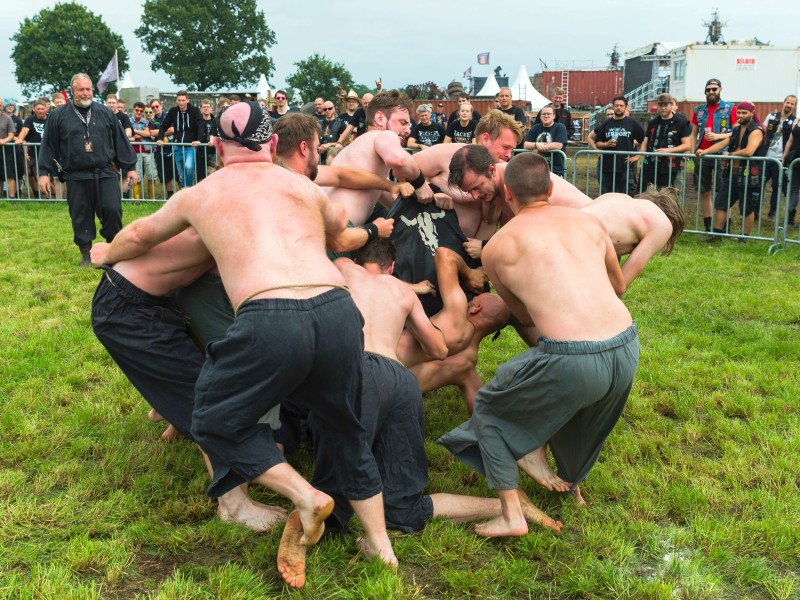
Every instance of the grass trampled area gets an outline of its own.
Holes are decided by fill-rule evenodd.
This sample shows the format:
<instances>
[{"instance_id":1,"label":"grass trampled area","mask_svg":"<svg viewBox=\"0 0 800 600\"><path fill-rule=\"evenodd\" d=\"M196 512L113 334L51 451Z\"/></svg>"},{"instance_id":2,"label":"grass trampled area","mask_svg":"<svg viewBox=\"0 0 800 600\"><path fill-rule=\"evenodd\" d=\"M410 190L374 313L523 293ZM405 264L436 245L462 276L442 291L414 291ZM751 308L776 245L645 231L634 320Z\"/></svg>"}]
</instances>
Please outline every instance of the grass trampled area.
<instances>
[{"instance_id":1,"label":"grass trampled area","mask_svg":"<svg viewBox=\"0 0 800 600\"><path fill-rule=\"evenodd\" d=\"M147 421L147 406L92 335L89 306L100 272L80 269L65 205L1 203L0 208L0 290L3 300L0 341L0 598L107 598L356 598L524 598L777 599L800 598L800 399L800 252L796 247L769 257L766 243L706 245L696 236L683 236L671 257L655 257L623 298L638 324L642 345L641 363L628 405L583 489L590 507L585 510L523 478L523 487L539 507L565 523L562 535L536 529L518 539L485 540L472 534L470 526L436 520L418 535L392 535L400 567L395 573L357 555L353 536L325 539L309 551L308 584L300 593L285 588L274 564L281 531L260 535L215 519L215 506L205 495L207 476L196 448L184 440L165 444L159 437L165 425ZM425 396L431 491L490 495L485 480L457 461L433 440L467 418L458 390L448 387ZM497 342L483 341L479 373L488 380L498 365L525 348L510 329ZM126 223L157 208L124 206ZM265 489L255 489L256 500L288 505ZM310 454L302 451L292 462L309 476Z\"/></svg>"}]
</instances>

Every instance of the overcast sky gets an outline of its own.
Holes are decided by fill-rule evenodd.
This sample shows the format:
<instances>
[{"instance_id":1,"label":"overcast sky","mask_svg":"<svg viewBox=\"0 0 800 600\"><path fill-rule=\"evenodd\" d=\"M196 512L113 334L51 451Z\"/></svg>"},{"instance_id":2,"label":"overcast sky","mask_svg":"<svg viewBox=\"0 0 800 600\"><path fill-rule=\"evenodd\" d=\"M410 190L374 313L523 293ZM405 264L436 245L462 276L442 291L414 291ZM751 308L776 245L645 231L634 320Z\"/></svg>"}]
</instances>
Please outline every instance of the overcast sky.
<instances>
[{"instance_id":1,"label":"overcast sky","mask_svg":"<svg viewBox=\"0 0 800 600\"><path fill-rule=\"evenodd\" d=\"M789 1L718 0L711 2L696 0L673 0L667 3L620 0L556 2L521 2L510 0L495 4L484 1L462 0L452 3L411 0L396 3L347 0L257 1L278 41L270 50L276 69L268 79L273 90L285 85L285 78L295 71L294 63L318 52L347 66L357 82L373 87L375 78L382 77L385 89L432 80L443 88L453 79L462 81L463 72L471 66L473 75L484 76L498 66L513 80L520 65L525 63L531 76L541 70L540 60L551 68L601 66L608 65L608 54L617 42L622 53L656 41L703 42L707 34L703 24L716 6L727 25L722 31L726 41L758 38L776 45L797 46L800 4ZM81 0L89 10L102 17L111 30L121 35L130 54L131 76L134 84L157 87L163 92L178 89L164 72L154 70L133 31L139 24L143 2L135 0ZM10 37L18 31L21 20L55 4L44 0L4 1L0 26L0 95L23 99L15 80ZM476 54L490 52L490 66L477 66ZM218 32L235 43L244 42L233 32ZM177 48L178 52L191 52L190 48ZM214 10L214 3L208 3L208 10Z\"/></svg>"}]
</instances>

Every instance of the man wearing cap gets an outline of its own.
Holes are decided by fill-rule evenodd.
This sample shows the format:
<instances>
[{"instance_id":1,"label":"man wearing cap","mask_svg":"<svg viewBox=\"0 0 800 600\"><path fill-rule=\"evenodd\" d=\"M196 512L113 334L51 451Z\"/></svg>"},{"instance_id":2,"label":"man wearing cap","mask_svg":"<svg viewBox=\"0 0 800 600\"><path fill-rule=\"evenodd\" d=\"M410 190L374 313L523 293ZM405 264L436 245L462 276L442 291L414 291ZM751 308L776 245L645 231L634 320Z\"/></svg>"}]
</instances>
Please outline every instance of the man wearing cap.
<instances>
[{"instance_id":1,"label":"man wearing cap","mask_svg":"<svg viewBox=\"0 0 800 600\"><path fill-rule=\"evenodd\" d=\"M755 220L755 215L760 209L760 192L762 180L760 175L764 165L760 162L752 162L748 160L733 160L722 168L723 172L721 184L717 189L714 201L714 234L725 233L728 211L738 200L743 220L743 235L748 236ZM749 102L740 102L735 107L738 123L729 138L721 140L706 150L701 149L697 151L698 156L720 153L734 157L762 157L767 152L763 142L764 136L763 127L755 113L755 106ZM706 237L705 242L715 242L721 239L715 235ZM739 238L739 242L744 242L746 238Z\"/></svg>"},{"instance_id":2,"label":"man wearing cap","mask_svg":"<svg viewBox=\"0 0 800 600\"><path fill-rule=\"evenodd\" d=\"M655 153L670 153L674 154L690 152L692 147L691 126L687 119L678 117L674 111L674 98L667 92L657 97L659 115L648 122L645 132L645 137L640 146L640 151ZM645 190L651 184L660 187L668 186L677 187L675 182L683 163L682 159L674 157L665 157L661 158L649 156L645 158L642 173L642 186Z\"/></svg>"},{"instance_id":3,"label":"man wearing cap","mask_svg":"<svg viewBox=\"0 0 800 600\"><path fill-rule=\"evenodd\" d=\"M354 90L350 90L347 95L346 104L347 113L349 117L349 122L338 141L341 145L346 145L352 142L353 140L367 131L366 111L375 95L369 93L365 93L360 101Z\"/></svg>"},{"instance_id":4,"label":"man wearing cap","mask_svg":"<svg viewBox=\"0 0 800 600\"><path fill-rule=\"evenodd\" d=\"M768 149L766 156L782 162L785 147L796 119L795 110L798 98L794 95L788 95L784 101L782 110L771 113L763 122L766 134L765 145ZM772 189L768 217L774 220L777 206L778 180L782 165L767 161L764 175L765 181L770 180ZM786 194L788 178L784 176L783 183L783 193Z\"/></svg>"},{"instance_id":5,"label":"man wearing cap","mask_svg":"<svg viewBox=\"0 0 800 600\"><path fill-rule=\"evenodd\" d=\"M325 254L325 243L344 251L352 240L345 212L304 177L270 164L277 144L269 117L257 103L243 101L222 113L215 145L224 168L193 187L183 189L155 213L128 225L106 251L105 264L133 258L192 226L215 260L236 317L223 340L209 344L208 355L197 383L191 433L210 458L215 475L208 494L215 498L248 481L255 481L289 498L297 507L288 518L278 552L278 568L289 585L302 588L305 582L305 548L319 540L334 503L324 489L334 489L350 501L366 532L360 547L366 556L397 564L385 526L379 473L354 408L361 387L362 319L344 286L345 280ZM327 425L316 429L316 465L313 488L285 460L275 446L271 428L258 419L289 396L309 410L311 421Z\"/></svg>"},{"instance_id":6,"label":"man wearing cap","mask_svg":"<svg viewBox=\"0 0 800 600\"><path fill-rule=\"evenodd\" d=\"M733 103L722 101L721 96L722 87L719 79L713 78L708 80L705 87L706 103L695 107L691 120L692 128L691 136L693 145L692 152L700 156L698 151L703 150L705 154L709 148L721 141L727 141L730 137L733 125L736 121L736 108ZM706 231L711 231L712 213L712 189L718 189L721 182L721 172L716 161L701 161L695 161L695 169L694 173L695 185L700 193L701 208Z\"/></svg>"}]
</instances>

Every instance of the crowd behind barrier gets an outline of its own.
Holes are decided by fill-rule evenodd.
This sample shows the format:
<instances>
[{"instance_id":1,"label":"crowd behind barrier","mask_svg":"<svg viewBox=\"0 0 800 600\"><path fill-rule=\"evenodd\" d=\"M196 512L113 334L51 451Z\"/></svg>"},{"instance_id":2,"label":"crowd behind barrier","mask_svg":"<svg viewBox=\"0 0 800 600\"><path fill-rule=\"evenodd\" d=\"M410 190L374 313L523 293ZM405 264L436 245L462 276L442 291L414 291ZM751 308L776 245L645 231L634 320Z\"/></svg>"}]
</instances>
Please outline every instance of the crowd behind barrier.
<instances>
[{"instance_id":1,"label":"crowd behind barrier","mask_svg":"<svg viewBox=\"0 0 800 600\"><path fill-rule=\"evenodd\" d=\"M654 174L656 183L677 188L687 220L686 232L704 234L699 190L694 181L698 173L717 164L724 173L732 163L741 163L741 177L714 178L712 197L716 198L722 186L727 198L728 227L719 237L740 238L744 235L744 221L741 217L741 201L736 202L734 190L738 187L757 196L759 204L748 239L771 242L769 253L785 248L787 244L800 244L800 229L791 229L793 212L797 207L800 188L800 159L795 159L786 170L778 159L763 157L739 158L721 155L706 155L701 159L684 154L636 152L619 152L603 150L580 149L570 155L559 150L542 153L552 167L555 154L560 155L566 166L566 178L592 198L597 197L608 174L598 168L601 156L611 156L625 166L620 170L612 170L610 183L614 190L635 195L645 190L648 182L647 172ZM119 177L124 199L135 202L165 202L168 194L159 173L165 174L177 184L176 190L200 180L216 170L216 156L210 152L214 145L165 143L160 151L140 152L137 167L141 181L130 189L127 181ZM40 173L38 162L40 143L26 143L0 145L7 180L16 181L16 201L65 201L66 192L64 184L54 186L56 194L45 198L38 193L36 182ZM778 170L776 218L772 220L765 217L769 203L767 180L763 174L768 163ZM189 162L177 163L174 156L179 147ZM51 175L57 180L58 167L54 165ZM642 157L635 162L627 161L632 156ZM516 148L514 154L531 151Z\"/></svg>"}]
</instances>

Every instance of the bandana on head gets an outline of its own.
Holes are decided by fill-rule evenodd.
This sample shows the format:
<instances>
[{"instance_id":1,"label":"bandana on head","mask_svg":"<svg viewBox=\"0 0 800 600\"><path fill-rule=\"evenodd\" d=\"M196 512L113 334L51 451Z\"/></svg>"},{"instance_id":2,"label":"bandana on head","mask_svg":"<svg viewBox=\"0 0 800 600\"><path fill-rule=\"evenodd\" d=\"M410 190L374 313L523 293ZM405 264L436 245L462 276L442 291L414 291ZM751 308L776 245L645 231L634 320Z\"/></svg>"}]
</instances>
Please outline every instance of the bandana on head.
<instances>
[{"instance_id":1,"label":"bandana on head","mask_svg":"<svg viewBox=\"0 0 800 600\"><path fill-rule=\"evenodd\" d=\"M250 109L250 113L248 121L243 132L239 131L234 121L229 122L233 136L227 134L222 127L219 127L219 137L225 141L234 141L238 143L242 146L256 152L260 151L262 144L268 143L272 136L272 125L270 116L259 103L249 101L239 103L248 105Z\"/></svg>"},{"instance_id":2,"label":"bandana on head","mask_svg":"<svg viewBox=\"0 0 800 600\"><path fill-rule=\"evenodd\" d=\"M738 103L736 108L739 109L743 109L752 113L754 113L756 109L755 105L749 102L745 101Z\"/></svg>"}]
</instances>

